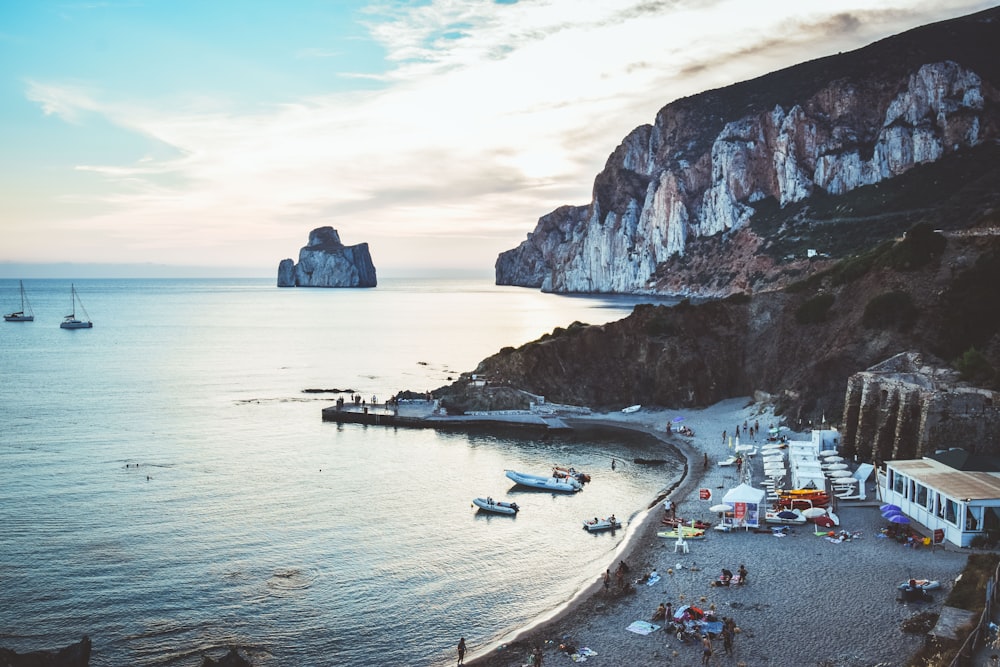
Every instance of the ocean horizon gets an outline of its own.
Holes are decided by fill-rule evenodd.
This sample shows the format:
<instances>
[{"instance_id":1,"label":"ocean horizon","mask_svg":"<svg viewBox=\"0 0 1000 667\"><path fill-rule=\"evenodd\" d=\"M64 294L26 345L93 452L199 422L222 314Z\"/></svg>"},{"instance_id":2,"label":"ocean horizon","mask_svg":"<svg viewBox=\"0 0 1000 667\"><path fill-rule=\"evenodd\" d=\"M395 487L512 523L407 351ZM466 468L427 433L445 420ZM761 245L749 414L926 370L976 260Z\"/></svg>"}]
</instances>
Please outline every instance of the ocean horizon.
<instances>
[{"instance_id":1,"label":"ocean horizon","mask_svg":"<svg viewBox=\"0 0 1000 667\"><path fill-rule=\"evenodd\" d=\"M575 321L597 324L625 317L642 298L552 295L475 280L385 278L377 288L358 290L278 289L272 279L161 279L74 279L94 329L67 331L58 327L70 304L70 279L24 280L36 321L0 324L0 345L5 381L0 388L0 523L8 533L0 546L0 645L20 652L64 646L88 634L94 643L91 665L199 665L203 654L218 657L232 644L246 651L256 664L447 664L461 635L474 652L566 601L602 570L627 532L592 535L581 529L584 518L614 514L628 522L679 475L682 466L662 444L648 436L611 429L590 429L542 437L519 429L475 429L465 433L322 423L321 413L338 395L305 393L307 389L337 389L381 401L401 390L427 391L447 384L502 347L520 345ZM512 469L545 474L553 464L573 465L595 477L580 494L564 496L515 488L502 471ZM472 498L487 495L519 503L518 517L482 516L471 505ZM18 280L0 280L0 309L10 313L18 304ZM633 465L632 458L666 458L666 467Z\"/></svg>"}]
</instances>

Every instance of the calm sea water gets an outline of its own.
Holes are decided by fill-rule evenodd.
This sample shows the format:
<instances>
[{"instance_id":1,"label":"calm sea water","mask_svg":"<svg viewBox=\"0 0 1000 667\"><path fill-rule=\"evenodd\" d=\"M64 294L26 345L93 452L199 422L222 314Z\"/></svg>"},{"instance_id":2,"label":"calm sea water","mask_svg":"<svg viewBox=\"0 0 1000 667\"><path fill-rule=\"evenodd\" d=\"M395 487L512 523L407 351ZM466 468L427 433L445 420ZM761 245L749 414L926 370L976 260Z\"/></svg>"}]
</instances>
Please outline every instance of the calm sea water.
<instances>
[{"instance_id":1,"label":"calm sea water","mask_svg":"<svg viewBox=\"0 0 1000 667\"><path fill-rule=\"evenodd\" d=\"M521 433L460 433L323 424L320 412L336 395L303 394L305 388L339 388L382 399L401 389L435 389L506 345L519 345L576 320L598 324L627 316L634 300L555 296L472 281L396 279L371 290L276 289L271 280L82 280L75 284L95 328L70 332L57 326L70 307L69 281L25 281L36 322L0 324L0 645L21 651L62 646L88 634L94 642L93 665L198 665L205 651L217 656L228 644L245 647L260 665L431 665L451 661L459 635L475 650L569 598L608 563L625 532L592 536L581 529L582 519L598 515L632 516L679 474L679 465L654 468L623 464L613 473L609 461L670 457L663 447L645 438L607 431L530 440ZM556 462L591 471L595 480L574 497L518 490L502 474L508 468L545 473ZM469 501L480 494L517 501L524 510L515 518L476 515ZM17 281L0 281L0 310L10 312L18 306Z\"/></svg>"}]
</instances>

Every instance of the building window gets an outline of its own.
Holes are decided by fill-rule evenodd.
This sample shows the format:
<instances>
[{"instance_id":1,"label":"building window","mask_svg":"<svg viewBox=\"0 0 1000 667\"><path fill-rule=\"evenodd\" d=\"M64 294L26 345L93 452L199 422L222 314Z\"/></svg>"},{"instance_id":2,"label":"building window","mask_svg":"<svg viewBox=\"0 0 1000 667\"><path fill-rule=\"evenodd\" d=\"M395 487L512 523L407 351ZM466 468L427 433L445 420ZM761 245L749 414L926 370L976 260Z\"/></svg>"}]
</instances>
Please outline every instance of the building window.
<instances>
[{"instance_id":1,"label":"building window","mask_svg":"<svg viewBox=\"0 0 1000 667\"><path fill-rule=\"evenodd\" d=\"M901 475L897 473L893 477L893 489L897 494L904 495L904 486L905 478Z\"/></svg>"},{"instance_id":2,"label":"building window","mask_svg":"<svg viewBox=\"0 0 1000 667\"><path fill-rule=\"evenodd\" d=\"M952 500L948 499L946 502L946 511L945 520L953 524L957 524L957 504Z\"/></svg>"},{"instance_id":3,"label":"building window","mask_svg":"<svg viewBox=\"0 0 1000 667\"><path fill-rule=\"evenodd\" d=\"M924 508L928 508L928 492L926 487L921 484L917 484L916 499L917 504Z\"/></svg>"}]
</instances>

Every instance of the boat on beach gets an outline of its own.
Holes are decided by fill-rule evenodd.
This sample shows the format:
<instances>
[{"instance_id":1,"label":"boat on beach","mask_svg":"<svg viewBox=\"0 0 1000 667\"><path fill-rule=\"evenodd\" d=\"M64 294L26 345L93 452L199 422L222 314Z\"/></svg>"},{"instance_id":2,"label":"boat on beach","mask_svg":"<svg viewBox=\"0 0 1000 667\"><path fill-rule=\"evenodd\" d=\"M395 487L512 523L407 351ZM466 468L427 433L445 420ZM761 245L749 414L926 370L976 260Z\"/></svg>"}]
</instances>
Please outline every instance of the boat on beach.
<instances>
[{"instance_id":1,"label":"boat on beach","mask_svg":"<svg viewBox=\"0 0 1000 667\"><path fill-rule=\"evenodd\" d=\"M536 475L510 470L506 470L505 475L517 484L527 487L550 491L566 493L574 493L582 489L582 483L573 478L569 477L561 478L553 476L546 476Z\"/></svg>"},{"instance_id":2,"label":"boat on beach","mask_svg":"<svg viewBox=\"0 0 1000 667\"><path fill-rule=\"evenodd\" d=\"M705 535L706 530L688 526L680 526L668 531L660 531L656 534L661 538L676 539L682 536L684 540L692 539L702 539Z\"/></svg>"},{"instance_id":3,"label":"boat on beach","mask_svg":"<svg viewBox=\"0 0 1000 667\"><path fill-rule=\"evenodd\" d=\"M20 291L20 297L21 303L20 310L4 315L5 321L12 322L29 322L34 321L34 315L25 293L23 281L19 281Z\"/></svg>"},{"instance_id":4,"label":"boat on beach","mask_svg":"<svg viewBox=\"0 0 1000 667\"><path fill-rule=\"evenodd\" d=\"M765 523L781 525L802 525L808 521L800 509L783 509L779 511L765 511Z\"/></svg>"},{"instance_id":5,"label":"boat on beach","mask_svg":"<svg viewBox=\"0 0 1000 667\"><path fill-rule=\"evenodd\" d=\"M473 504L478 507L481 511L512 516L517 514L520 508L515 502L496 501L489 497L484 498L478 497L473 499Z\"/></svg>"},{"instance_id":6,"label":"boat on beach","mask_svg":"<svg viewBox=\"0 0 1000 667\"><path fill-rule=\"evenodd\" d=\"M622 526L621 522L612 515L604 519L600 519L596 517L592 520L586 521L583 522L583 528L590 532L598 532L608 530L613 530L620 529Z\"/></svg>"},{"instance_id":7,"label":"boat on beach","mask_svg":"<svg viewBox=\"0 0 1000 667\"><path fill-rule=\"evenodd\" d=\"M61 328L68 329L75 329L92 328L93 324L86 311L75 290L75 285L71 285L71 313L65 316L63 321L60 325ZM76 315L76 308L78 304L86 319L81 320Z\"/></svg>"}]
</instances>

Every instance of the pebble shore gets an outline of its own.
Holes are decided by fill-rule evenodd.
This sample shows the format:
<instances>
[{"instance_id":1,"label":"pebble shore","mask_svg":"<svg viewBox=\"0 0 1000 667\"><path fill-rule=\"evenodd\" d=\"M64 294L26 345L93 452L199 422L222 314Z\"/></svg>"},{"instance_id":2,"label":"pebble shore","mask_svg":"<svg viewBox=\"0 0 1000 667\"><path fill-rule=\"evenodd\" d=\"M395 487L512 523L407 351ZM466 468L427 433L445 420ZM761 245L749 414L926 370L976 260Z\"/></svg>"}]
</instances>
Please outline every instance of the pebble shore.
<instances>
[{"instance_id":1,"label":"pebble shore","mask_svg":"<svg viewBox=\"0 0 1000 667\"><path fill-rule=\"evenodd\" d=\"M715 652L709 664L744 666L890 667L904 665L923 643L923 636L902 632L903 621L923 612L938 612L953 582L967 563L968 551L952 547L908 548L880 534L888 524L881 516L873 478L868 481L868 501L841 501L835 510L852 539L837 543L817 534L813 523L791 527L784 538L766 532L740 531L725 533L709 530L704 539L688 541L689 553L676 553L674 540L657 537L664 513L659 503L625 527L631 533L608 567L613 571L621 559L628 563L632 580L655 569L663 576L656 585L636 584L631 591L604 590L601 571L575 598L549 616L489 647L470 647L469 667L511 667L529 664L529 655L535 645L542 647L545 667L575 664L559 647L564 643L596 652L585 660L588 666L702 665L702 647L692 642L684 643L662 630L641 636L625 629L635 620L649 621L659 603L691 604L734 619L738 628L732 655L725 655L720 639L713 642ZM715 465L731 453L720 434L746 420L764 425L779 422L768 410L745 399L732 399L703 410L683 410L684 422L695 431L695 438L666 437L664 425L679 412L641 410L633 414L612 413L583 419L649 432L678 448L688 460L687 475L668 496L678 504L677 516L716 522L719 518L707 509L736 484L736 469ZM943 584L931 603L900 603L897 585L910 578L937 579ZM724 567L735 572L742 562L750 572L745 586L717 587L711 585ZM698 489L711 489L715 501L699 500ZM760 463L755 461L755 481L760 479ZM808 434L792 435L793 439L808 439ZM704 467L705 453L711 463Z\"/></svg>"}]
</instances>

